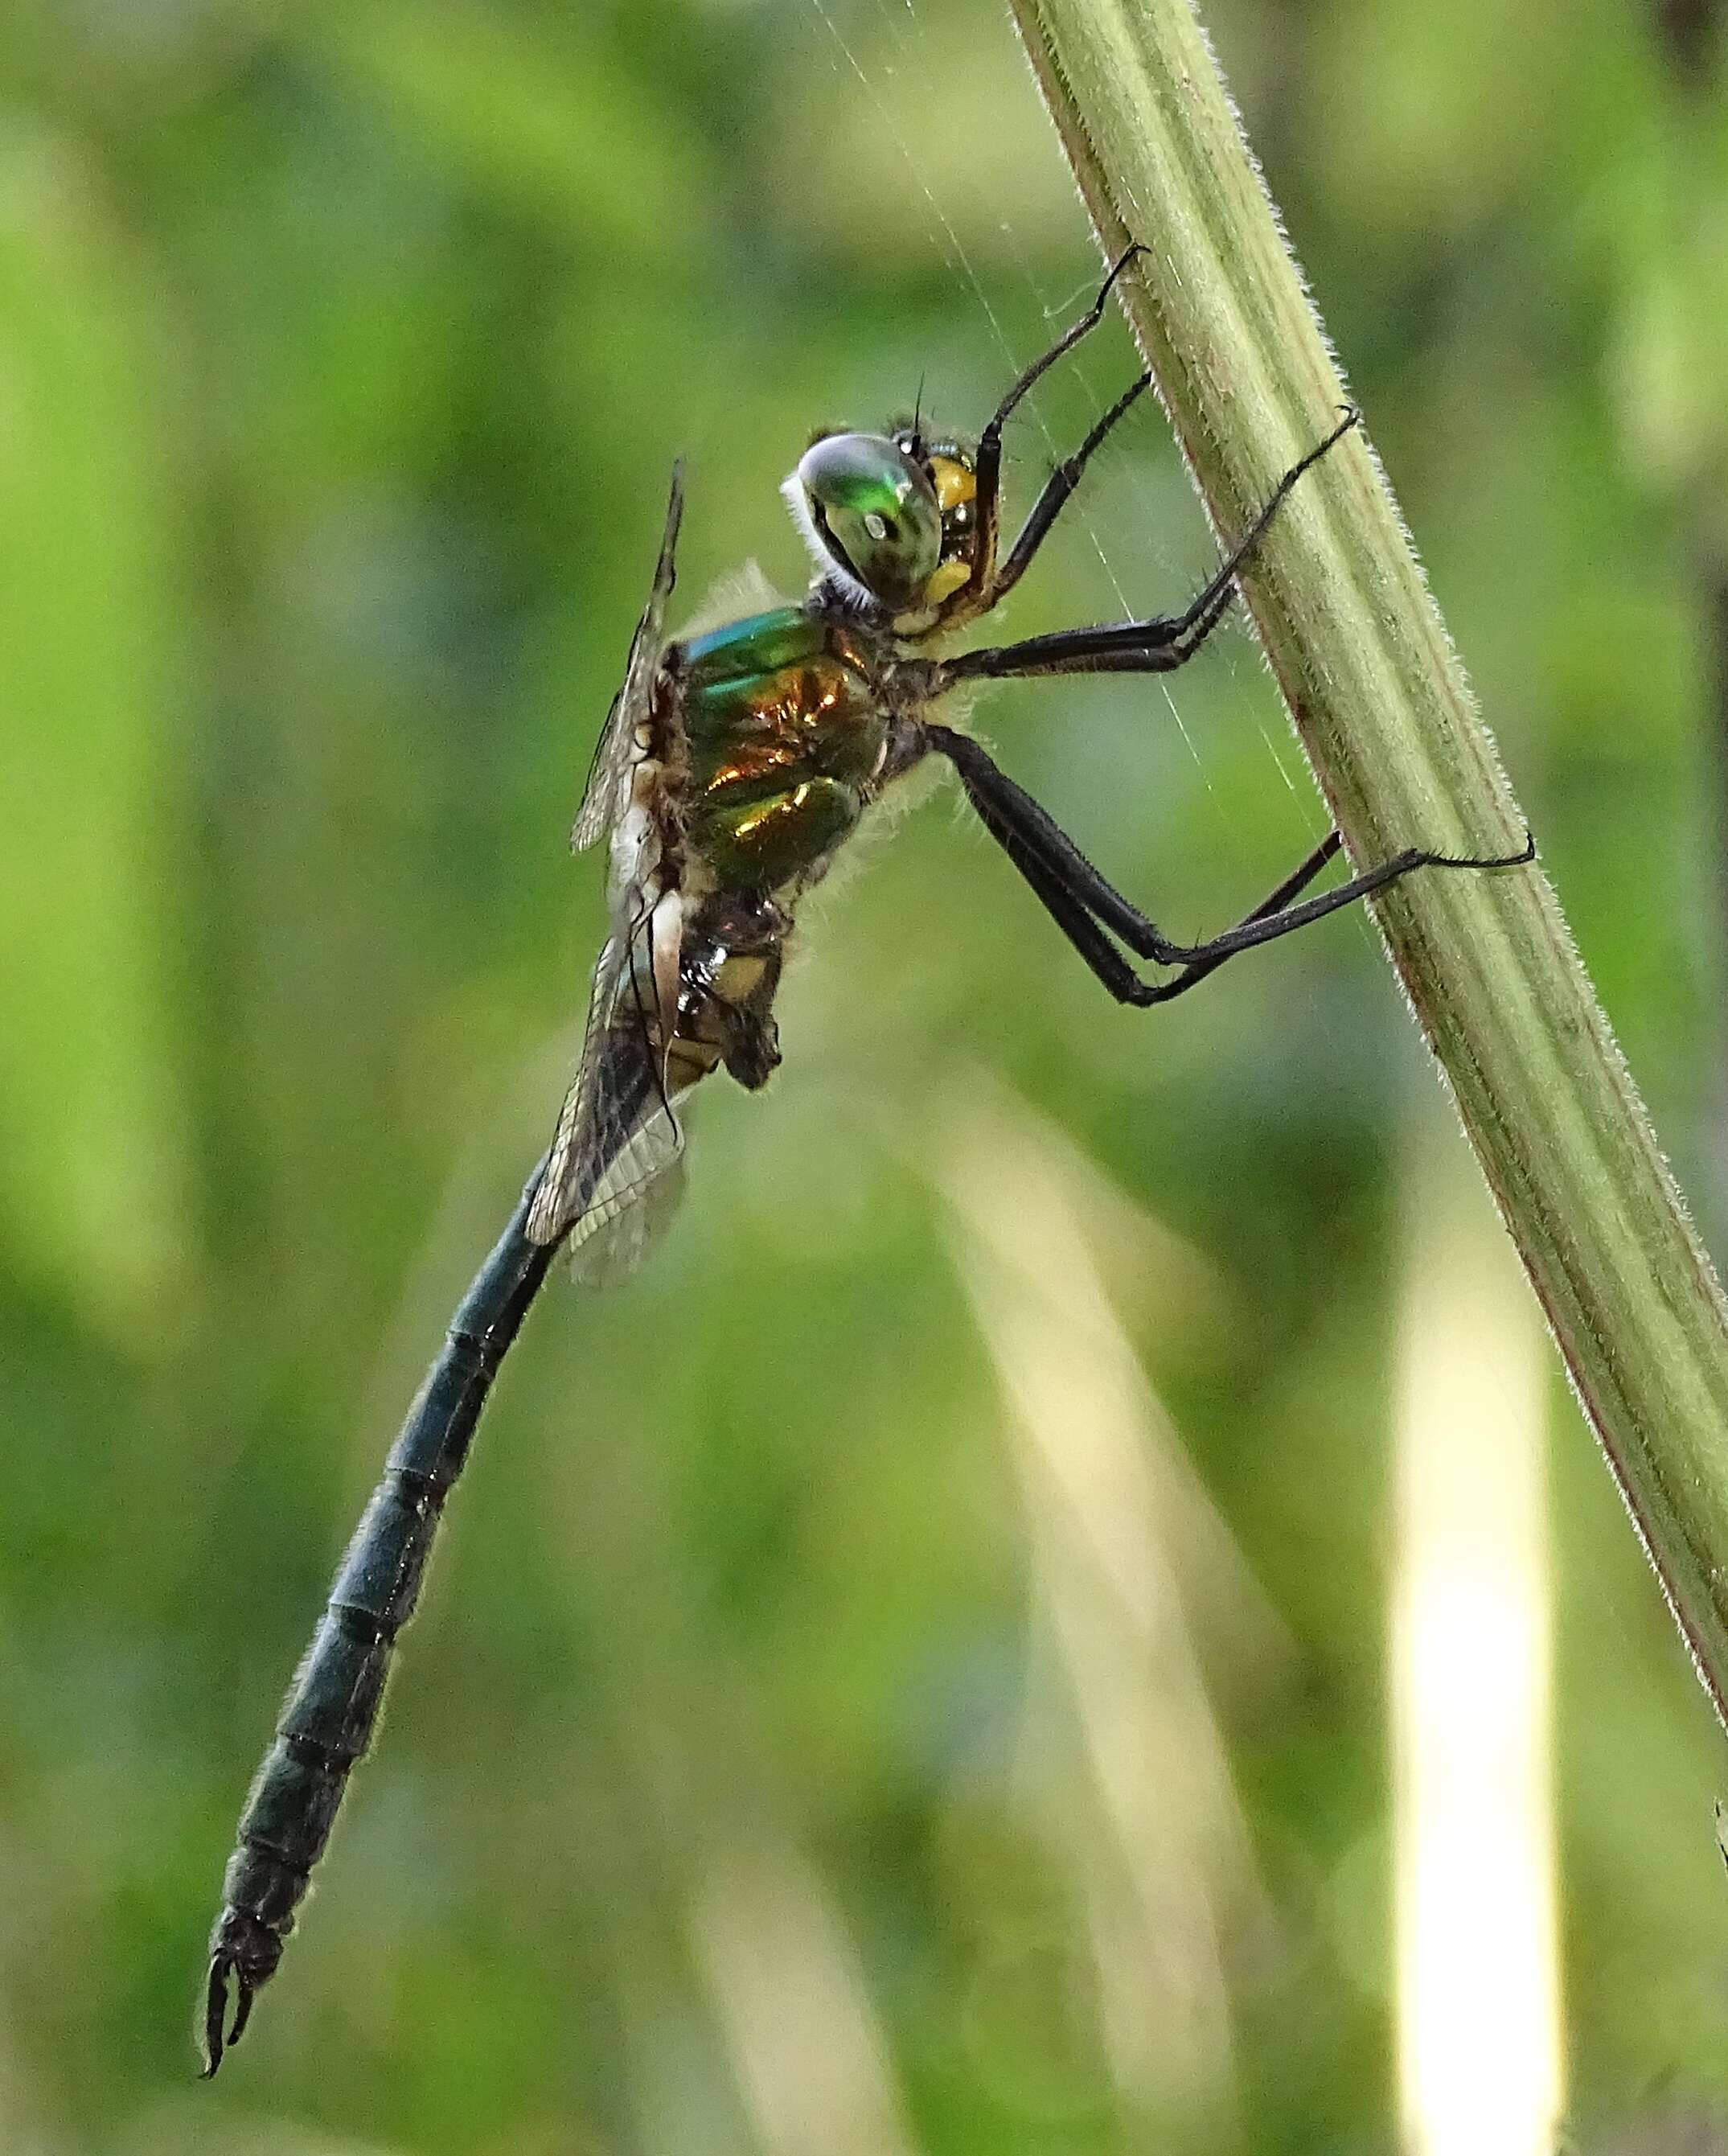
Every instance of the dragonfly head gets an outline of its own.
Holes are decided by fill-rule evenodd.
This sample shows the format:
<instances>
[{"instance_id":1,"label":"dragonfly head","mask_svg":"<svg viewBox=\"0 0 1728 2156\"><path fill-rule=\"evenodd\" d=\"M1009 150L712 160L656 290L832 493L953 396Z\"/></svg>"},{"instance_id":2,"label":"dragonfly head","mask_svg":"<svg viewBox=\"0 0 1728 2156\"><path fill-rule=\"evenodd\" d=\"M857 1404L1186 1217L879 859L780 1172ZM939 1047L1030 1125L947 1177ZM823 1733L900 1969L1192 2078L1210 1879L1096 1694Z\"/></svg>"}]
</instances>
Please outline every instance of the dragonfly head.
<instances>
[{"instance_id":1,"label":"dragonfly head","mask_svg":"<svg viewBox=\"0 0 1728 2156\"><path fill-rule=\"evenodd\" d=\"M941 494L931 471L900 437L838 432L818 438L782 490L819 567L863 602L896 614L929 604L928 588L942 569L946 533Z\"/></svg>"}]
</instances>

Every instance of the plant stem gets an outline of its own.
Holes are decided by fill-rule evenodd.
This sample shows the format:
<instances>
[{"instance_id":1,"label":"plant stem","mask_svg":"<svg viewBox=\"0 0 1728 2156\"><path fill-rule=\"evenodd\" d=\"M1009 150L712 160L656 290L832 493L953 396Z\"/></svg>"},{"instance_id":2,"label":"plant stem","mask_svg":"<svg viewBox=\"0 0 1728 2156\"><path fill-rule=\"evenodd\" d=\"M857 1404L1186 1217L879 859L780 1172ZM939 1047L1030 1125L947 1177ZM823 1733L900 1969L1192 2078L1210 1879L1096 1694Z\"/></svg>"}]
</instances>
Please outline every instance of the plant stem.
<instances>
[{"instance_id":1,"label":"plant stem","mask_svg":"<svg viewBox=\"0 0 1728 2156\"><path fill-rule=\"evenodd\" d=\"M1416 874L1375 904L1385 941L1718 1716L1728 1722L1728 1312L1542 873L1531 867L1484 875ZM1188 0L1008 0L1107 258L1137 239L1150 249L1118 287L1185 454L1220 533L1238 531L1272 480L1331 427L1346 394ZM1376 459L1352 435L1303 482L1244 578L1245 594L1305 751L1354 860L1366 865L1411 844L1476 855L1516 850L1525 829Z\"/></svg>"}]
</instances>

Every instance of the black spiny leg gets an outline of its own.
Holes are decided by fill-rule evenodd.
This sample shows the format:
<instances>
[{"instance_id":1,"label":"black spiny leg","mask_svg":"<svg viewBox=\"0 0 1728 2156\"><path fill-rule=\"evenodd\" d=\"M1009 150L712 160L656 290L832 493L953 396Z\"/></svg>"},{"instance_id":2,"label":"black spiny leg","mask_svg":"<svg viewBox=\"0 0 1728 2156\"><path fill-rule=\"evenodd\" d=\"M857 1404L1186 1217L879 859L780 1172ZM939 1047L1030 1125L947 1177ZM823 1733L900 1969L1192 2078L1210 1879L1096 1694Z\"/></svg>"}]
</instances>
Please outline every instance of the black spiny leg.
<instances>
[{"instance_id":1,"label":"black spiny leg","mask_svg":"<svg viewBox=\"0 0 1728 2156\"><path fill-rule=\"evenodd\" d=\"M1232 957L1310 925L1423 867L1491 870L1524 865L1536 856L1533 837L1516 854L1492 857L1456 857L1412 847L1328 891L1304 901L1300 896L1341 850L1341 837L1334 830L1262 903L1233 928L1194 946L1175 943L1114 888L1039 804L1006 775L977 742L946 728L927 725L923 731L929 747L951 762L979 818L1102 984L1120 1001L1141 1008L1164 1003L1194 987ZM1112 935L1142 959L1176 970L1172 978L1159 983L1141 979L1109 939Z\"/></svg>"},{"instance_id":2,"label":"black spiny leg","mask_svg":"<svg viewBox=\"0 0 1728 2156\"><path fill-rule=\"evenodd\" d=\"M1074 493L1089 463L1114 428L1151 385L1152 377L1146 372L1129 386L1095 424L1078 449L1051 473L1000 567L995 570L972 612L980 614L992 609L1024 574L1061 511Z\"/></svg>"},{"instance_id":3,"label":"black spiny leg","mask_svg":"<svg viewBox=\"0 0 1728 2156\"><path fill-rule=\"evenodd\" d=\"M1188 607L1177 615L1055 632L1006 646L987 647L941 663L935 669L934 694L969 680L1108 672L1158 673L1176 670L1193 658L1233 602L1238 571L1259 543L1299 479L1358 424L1359 413L1351 407L1331 432L1284 474L1243 536ZM1006 567L1012 566L1023 542L1018 541ZM1051 521L1062 503L1059 499L1049 513ZM1028 528L1039 514L1035 507Z\"/></svg>"},{"instance_id":4,"label":"black spiny leg","mask_svg":"<svg viewBox=\"0 0 1728 2156\"><path fill-rule=\"evenodd\" d=\"M1121 275L1144 249L1134 243L1112 264L1091 307L1023 371L1005 394L980 438L975 465L978 536L973 597L947 612L946 623L954 626L987 610L1008 587L997 578L996 561L999 536L1002 447L1004 429L1013 412L1044 373L1102 322L1110 293ZM1147 383L1143 378L1107 414L1081 452L1053 475L1009 557L1010 563L1018 561L1010 582L1016 581L1078 480L1086 459ZM1042 523L1028 542L1028 532L1054 492ZM1070 465L1076 467L1064 481Z\"/></svg>"}]
</instances>

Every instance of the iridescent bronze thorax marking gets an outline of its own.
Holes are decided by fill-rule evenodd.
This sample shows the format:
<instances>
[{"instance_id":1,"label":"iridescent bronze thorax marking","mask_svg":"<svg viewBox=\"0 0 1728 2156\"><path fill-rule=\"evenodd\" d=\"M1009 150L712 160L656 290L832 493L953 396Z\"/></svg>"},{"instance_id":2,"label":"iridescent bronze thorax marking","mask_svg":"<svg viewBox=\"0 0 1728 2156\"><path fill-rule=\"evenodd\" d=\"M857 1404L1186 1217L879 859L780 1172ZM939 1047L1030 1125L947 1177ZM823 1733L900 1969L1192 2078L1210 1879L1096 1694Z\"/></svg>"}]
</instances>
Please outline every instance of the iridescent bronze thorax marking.
<instances>
[{"instance_id":1,"label":"iridescent bronze thorax marking","mask_svg":"<svg viewBox=\"0 0 1728 2156\"><path fill-rule=\"evenodd\" d=\"M859 819L883 762L890 723L864 654L843 625L794 605L759 614L669 649L664 663L679 696L685 736L685 844L720 886L782 891L813 880Z\"/></svg>"}]
</instances>

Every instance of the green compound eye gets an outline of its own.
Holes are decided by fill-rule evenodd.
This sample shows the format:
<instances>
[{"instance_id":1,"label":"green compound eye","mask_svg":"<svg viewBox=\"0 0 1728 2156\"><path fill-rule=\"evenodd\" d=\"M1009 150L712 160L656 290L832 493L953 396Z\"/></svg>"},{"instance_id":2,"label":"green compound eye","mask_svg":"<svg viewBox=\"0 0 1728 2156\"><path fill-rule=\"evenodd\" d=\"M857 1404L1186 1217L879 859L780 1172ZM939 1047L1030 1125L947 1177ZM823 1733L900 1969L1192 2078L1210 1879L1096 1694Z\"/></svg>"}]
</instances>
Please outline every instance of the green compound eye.
<instances>
[{"instance_id":1,"label":"green compound eye","mask_svg":"<svg viewBox=\"0 0 1728 2156\"><path fill-rule=\"evenodd\" d=\"M941 509L928 477L905 452L887 437L855 433L830 435L817 442L802 459L789 489L795 509L802 508L813 539L837 567L890 608L904 608L916 601L941 560L942 526Z\"/></svg>"}]
</instances>

